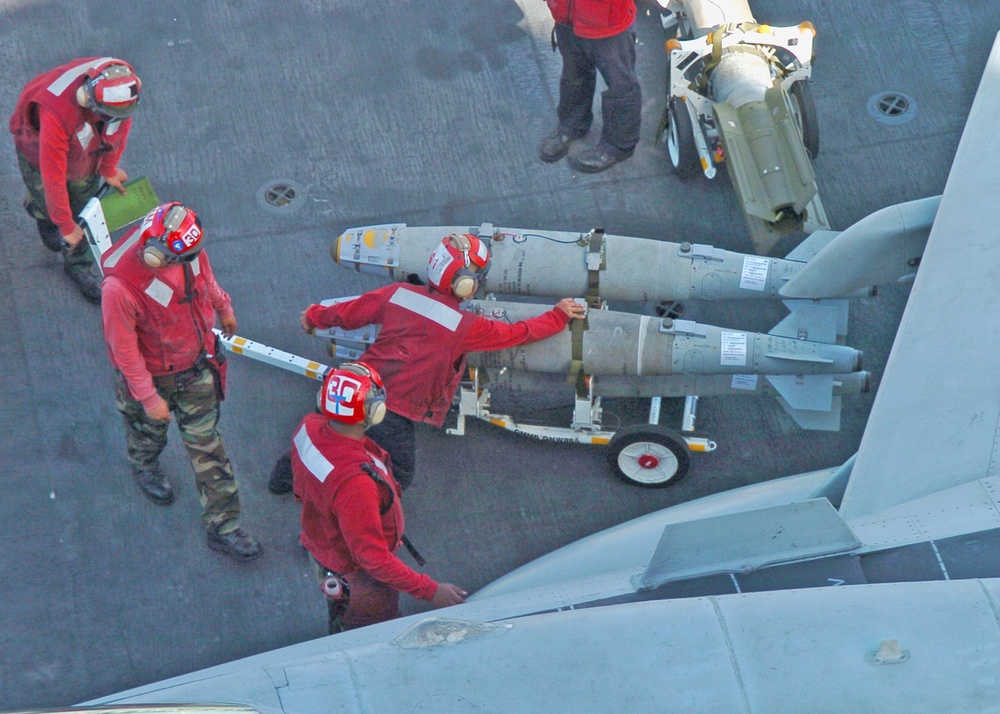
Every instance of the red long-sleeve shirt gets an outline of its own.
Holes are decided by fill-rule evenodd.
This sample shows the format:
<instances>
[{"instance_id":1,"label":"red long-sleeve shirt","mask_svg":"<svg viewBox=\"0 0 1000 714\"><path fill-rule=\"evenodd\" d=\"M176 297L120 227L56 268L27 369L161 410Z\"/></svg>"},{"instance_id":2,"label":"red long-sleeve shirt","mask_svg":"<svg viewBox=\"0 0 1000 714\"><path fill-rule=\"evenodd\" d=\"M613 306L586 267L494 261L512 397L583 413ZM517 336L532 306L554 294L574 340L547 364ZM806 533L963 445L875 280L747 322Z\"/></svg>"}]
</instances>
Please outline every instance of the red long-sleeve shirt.
<instances>
[{"instance_id":1,"label":"red long-sleeve shirt","mask_svg":"<svg viewBox=\"0 0 1000 714\"><path fill-rule=\"evenodd\" d=\"M388 454L369 438L354 439L335 432L323 415L311 414L304 418L293 439L292 462L295 495L302 505L302 543L321 564L341 574L363 570L376 579L395 589L425 600L432 600L439 585L427 575L412 570L395 555L405 528L400 498L401 492L388 467ZM382 486L360 468L361 463L378 470L384 481ZM384 515L379 511L391 500L392 504Z\"/></svg>"},{"instance_id":2,"label":"red long-sleeve shirt","mask_svg":"<svg viewBox=\"0 0 1000 714\"><path fill-rule=\"evenodd\" d=\"M306 310L306 318L311 326L319 328L338 327L351 330L370 324L381 324L381 329L375 341L360 359L379 371L385 385L388 410L413 420L441 426L451 403L465 366L465 353L506 349L550 337L565 328L571 318L557 307L531 319L510 323L493 320L461 310L459 299L406 283L396 283L369 292L355 299L327 306L313 305Z\"/></svg>"},{"instance_id":3,"label":"red long-sleeve shirt","mask_svg":"<svg viewBox=\"0 0 1000 714\"><path fill-rule=\"evenodd\" d=\"M144 304L122 280L110 275L105 277L102 287L102 312L105 337L112 363L123 374L131 395L147 409L156 406L158 398L151 371L140 351L137 326L144 317ZM220 319L228 319L234 315L230 297L217 283L206 254L203 250L197 258L207 295L207 301ZM166 343L173 364L180 366L174 371L190 368L198 358L202 347L192 332L189 340ZM180 294L184 294L184 267L179 264L149 270L158 279ZM181 306L174 303L178 310L190 310L188 306ZM197 306L204 310L207 305Z\"/></svg>"},{"instance_id":4,"label":"red long-sleeve shirt","mask_svg":"<svg viewBox=\"0 0 1000 714\"><path fill-rule=\"evenodd\" d=\"M40 129L39 166L45 193L46 207L50 220L58 227L62 235L69 235L76 226L74 216L71 210L66 187L67 181L80 179L86 177L68 174L68 161L71 137L66 131L58 117L45 107L39 106ZM97 163L97 171L100 176L109 178L115 175L119 161L127 143L127 126L119 129L124 133L115 147L101 156ZM95 134L92 142L99 142L100 138Z\"/></svg>"}]
</instances>

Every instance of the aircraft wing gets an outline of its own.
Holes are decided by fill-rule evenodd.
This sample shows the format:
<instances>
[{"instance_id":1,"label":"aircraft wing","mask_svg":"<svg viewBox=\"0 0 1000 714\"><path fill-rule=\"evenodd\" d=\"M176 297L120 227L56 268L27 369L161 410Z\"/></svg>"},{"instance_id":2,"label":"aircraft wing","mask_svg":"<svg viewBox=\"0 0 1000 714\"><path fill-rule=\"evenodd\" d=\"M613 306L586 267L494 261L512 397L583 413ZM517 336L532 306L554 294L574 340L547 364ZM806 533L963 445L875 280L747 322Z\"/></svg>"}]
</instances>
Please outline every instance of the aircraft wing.
<instances>
[{"instance_id":1,"label":"aircraft wing","mask_svg":"<svg viewBox=\"0 0 1000 714\"><path fill-rule=\"evenodd\" d=\"M904 314L876 397L841 508L845 520L866 515L939 490L1000 473L1000 207L1000 132L996 131L1000 109L1000 42L995 41L966 125Z\"/></svg>"},{"instance_id":2,"label":"aircraft wing","mask_svg":"<svg viewBox=\"0 0 1000 714\"><path fill-rule=\"evenodd\" d=\"M724 712L872 711L874 701L884 711L995 711L1000 644L994 612L1000 603L1000 579L962 581L912 582L689 598L552 612L488 621L479 620L478 611L489 603L471 603L443 610L439 616L416 615L279 650L107 697L90 705L241 701L263 713L309 714L321 711L356 712L605 712L609 711Z\"/></svg>"}]
</instances>

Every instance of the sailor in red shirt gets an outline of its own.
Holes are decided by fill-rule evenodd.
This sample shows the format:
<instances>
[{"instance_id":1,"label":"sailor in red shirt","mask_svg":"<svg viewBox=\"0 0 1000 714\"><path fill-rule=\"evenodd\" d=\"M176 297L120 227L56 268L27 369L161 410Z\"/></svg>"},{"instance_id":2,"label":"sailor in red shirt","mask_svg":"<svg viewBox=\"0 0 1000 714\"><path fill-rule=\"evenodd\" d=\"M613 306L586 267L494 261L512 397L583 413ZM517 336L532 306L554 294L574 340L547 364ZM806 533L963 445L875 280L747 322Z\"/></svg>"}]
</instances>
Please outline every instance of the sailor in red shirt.
<instances>
[{"instance_id":1,"label":"sailor in red shirt","mask_svg":"<svg viewBox=\"0 0 1000 714\"><path fill-rule=\"evenodd\" d=\"M593 107L597 73L601 75L606 87L601 96L603 122L600 138L596 145L569 158L573 170L589 173L601 172L630 157L639 141L642 103L641 89L636 72L636 35L633 25L636 14L635 0L546 0L555 23L553 31L553 49L558 48L563 62L560 80L556 130L538 145L538 156L544 162L556 162L569 152L570 144L588 134L593 121Z\"/></svg>"},{"instance_id":2,"label":"sailor in red shirt","mask_svg":"<svg viewBox=\"0 0 1000 714\"><path fill-rule=\"evenodd\" d=\"M84 297L95 304L101 301L100 281L89 271L94 259L83 240L83 232L76 222L76 215L100 188L101 179L124 194L127 174L117 166L126 145L131 125L130 116L139 104L141 83L132 66L111 56L78 59L42 74L28 83L22 91L10 120L10 130L14 137L19 166L29 194L24 203L26 211L36 219L40 237L48 249L64 252L64 271L77 285Z\"/></svg>"},{"instance_id":3,"label":"sailor in red shirt","mask_svg":"<svg viewBox=\"0 0 1000 714\"><path fill-rule=\"evenodd\" d=\"M295 497L302 503L301 538L327 596L330 634L399 617L399 591L441 607L463 603L467 592L450 583L438 583L406 566L394 553L402 543L404 524L400 487L394 479L389 455L364 433L368 427L379 423L386 415L386 393L377 371L362 363L346 363L325 376L319 402L320 413L305 416L295 434L291 458Z\"/></svg>"},{"instance_id":4,"label":"sailor in red shirt","mask_svg":"<svg viewBox=\"0 0 1000 714\"><path fill-rule=\"evenodd\" d=\"M236 480L217 427L225 391L225 354L212 329L217 316L227 337L234 335L238 325L228 294L217 284L204 247L202 226L194 211L175 202L159 206L101 257L104 271L102 317L109 357L116 371L116 406L122 415L126 433L127 456L134 477L144 494L156 504L167 505L174 501L173 488L161 470L158 459L167 444L169 421L175 419L193 468L209 547L245 561L257 557L262 551L260 544L239 525L240 505Z\"/></svg>"},{"instance_id":5,"label":"sailor in red shirt","mask_svg":"<svg viewBox=\"0 0 1000 714\"><path fill-rule=\"evenodd\" d=\"M388 393L387 417L368 434L391 454L398 482L406 489L412 481L415 468L414 422L423 422L442 427L465 368L465 356L468 352L500 350L544 339L562 331L573 317L582 319L586 309L571 298L562 299L553 309L534 318L510 324L461 311L460 303L475 294L491 265L488 244L472 234L454 234L445 238L429 258L427 274L429 287L397 283L368 292L356 299L327 306L314 304L301 314L301 325L307 332L317 328L341 327L350 330L369 324L382 325L377 339L360 358L383 375ZM282 457L275 466L268 486L273 494L290 491L287 457Z\"/></svg>"}]
</instances>

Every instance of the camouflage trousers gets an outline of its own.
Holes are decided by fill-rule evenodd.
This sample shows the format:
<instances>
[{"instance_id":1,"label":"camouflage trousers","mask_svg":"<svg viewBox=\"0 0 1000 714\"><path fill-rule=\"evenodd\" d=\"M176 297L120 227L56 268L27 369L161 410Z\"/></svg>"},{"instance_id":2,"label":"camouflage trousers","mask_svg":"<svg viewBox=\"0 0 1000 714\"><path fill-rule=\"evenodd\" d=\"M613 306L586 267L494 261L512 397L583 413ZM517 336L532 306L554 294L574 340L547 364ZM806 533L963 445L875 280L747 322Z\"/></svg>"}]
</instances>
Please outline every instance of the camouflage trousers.
<instances>
[{"instance_id":1,"label":"camouflage trousers","mask_svg":"<svg viewBox=\"0 0 1000 714\"><path fill-rule=\"evenodd\" d=\"M19 149L17 155L19 168L28 193L24 201L24 208L36 221L51 223L47 212L44 187L40 169L32 165ZM101 185L101 176L95 175L83 179L67 182L66 186L71 211L77 216L90 199L96 195ZM88 270L95 260L85 241L74 249L64 247L62 252L68 269L73 272Z\"/></svg>"},{"instance_id":2,"label":"camouflage trousers","mask_svg":"<svg viewBox=\"0 0 1000 714\"><path fill-rule=\"evenodd\" d=\"M194 470L199 500L203 509L203 520L207 530L226 533L237 528L240 509L237 484L217 427L220 415L214 374L208 367L201 365L179 373L153 378L158 394L167 402L177 424ZM169 423L149 419L140 403L131 396L123 376L119 372L116 377L116 407L123 417L126 435L128 461L134 468L147 469L154 465L166 446Z\"/></svg>"}]
</instances>

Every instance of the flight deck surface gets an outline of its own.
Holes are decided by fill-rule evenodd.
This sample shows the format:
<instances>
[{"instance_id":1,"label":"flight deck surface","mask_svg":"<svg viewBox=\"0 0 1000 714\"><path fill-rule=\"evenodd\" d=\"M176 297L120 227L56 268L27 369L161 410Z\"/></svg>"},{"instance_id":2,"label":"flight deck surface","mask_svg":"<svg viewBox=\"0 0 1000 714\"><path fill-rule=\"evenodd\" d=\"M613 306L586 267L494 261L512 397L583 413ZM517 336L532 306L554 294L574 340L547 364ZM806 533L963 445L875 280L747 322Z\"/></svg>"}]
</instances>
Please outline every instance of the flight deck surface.
<instances>
[{"instance_id":1,"label":"flight deck surface","mask_svg":"<svg viewBox=\"0 0 1000 714\"><path fill-rule=\"evenodd\" d=\"M74 57L108 54L132 62L145 88L122 166L133 176L148 175L161 199L185 201L200 214L217 280L233 297L240 335L324 362L324 346L298 328L298 313L312 301L361 293L381 282L338 268L329 257L330 242L346 227L400 221L413 225L495 225L584 232L598 226L619 235L710 244L749 253L751 242L728 178L679 180L654 138L663 107L666 58L659 19L640 4L638 66L643 91L642 138L632 159L590 177L536 159L535 146L555 125L559 61L549 42L550 18L542 0L489 0L462 8L447 4L297 0L276 4L212 2L127 3L0 0L1 107L8 117L24 82ZM99 315L62 275L59 256L44 250L20 204L24 192L10 140L0 162L0 484L0 710L74 703L325 634L325 610L297 537L298 508L291 497L267 493L267 475L315 398L316 382L233 356L222 422L225 443L239 480L244 523L265 545L259 560L241 564L206 548L190 468L174 428L162 462L179 495L168 509L149 503L130 479ZM706 398L699 403L698 433L719 442L715 453L694 455L686 478L664 490L639 489L613 478L600 448L526 440L475 422L463 438L420 427L417 480L404 496L409 536L427 560L426 573L472 590L556 547L641 514L727 488L841 463L857 449L874 395L845 397L841 433L803 432L772 399ZM841 230L886 205L940 194L1000 20L1000 3L780 2L752 2L756 19L778 25L810 20L818 30L813 82L822 142L813 168L831 227ZM907 286L883 286L876 297L856 300L851 306L848 344L861 350L878 383L907 295ZM690 318L765 333L787 313L780 301L689 305ZM515 400L497 400L517 415L566 423L571 407L541 395ZM605 427L644 421L647 405L639 400L607 400ZM907 115L887 117L877 105L908 99ZM803 237L795 234L780 241L771 255L782 257ZM665 404L664 423L679 425L679 405ZM406 614L427 607L404 596ZM599 118L586 141L596 142Z\"/></svg>"}]
</instances>

